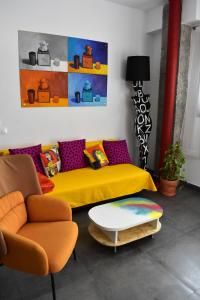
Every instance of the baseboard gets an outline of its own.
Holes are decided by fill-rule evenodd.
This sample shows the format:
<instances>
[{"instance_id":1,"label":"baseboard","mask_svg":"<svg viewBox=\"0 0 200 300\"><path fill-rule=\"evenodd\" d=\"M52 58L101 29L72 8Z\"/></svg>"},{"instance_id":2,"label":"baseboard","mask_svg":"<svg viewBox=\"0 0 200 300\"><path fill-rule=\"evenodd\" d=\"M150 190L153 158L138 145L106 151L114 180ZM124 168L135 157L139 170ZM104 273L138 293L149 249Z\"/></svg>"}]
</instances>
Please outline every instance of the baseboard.
<instances>
[{"instance_id":1,"label":"baseboard","mask_svg":"<svg viewBox=\"0 0 200 300\"><path fill-rule=\"evenodd\" d=\"M157 180L159 177L159 176L158 172L152 169L148 168L147 169L147 170L151 175L153 179Z\"/></svg>"},{"instance_id":2,"label":"baseboard","mask_svg":"<svg viewBox=\"0 0 200 300\"><path fill-rule=\"evenodd\" d=\"M195 185L187 182L185 181L181 181L181 185L187 186L192 188L198 191L200 191L200 186ZM159 179L159 175L158 172L152 169L148 168L147 171L151 174L152 178L156 181Z\"/></svg>"},{"instance_id":3,"label":"baseboard","mask_svg":"<svg viewBox=\"0 0 200 300\"><path fill-rule=\"evenodd\" d=\"M196 185L186 182L185 181L185 185L189 187L191 187L196 190L199 191L200 191L200 187Z\"/></svg>"}]
</instances>

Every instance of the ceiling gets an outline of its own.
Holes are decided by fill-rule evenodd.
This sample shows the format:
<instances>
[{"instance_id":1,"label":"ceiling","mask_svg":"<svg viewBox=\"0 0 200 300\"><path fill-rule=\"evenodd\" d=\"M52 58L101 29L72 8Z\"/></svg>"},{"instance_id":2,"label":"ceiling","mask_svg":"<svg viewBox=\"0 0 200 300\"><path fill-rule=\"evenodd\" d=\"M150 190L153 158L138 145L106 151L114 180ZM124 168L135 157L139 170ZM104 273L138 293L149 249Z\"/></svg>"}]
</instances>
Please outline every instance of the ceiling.
<instances>
[{"instance_id":1,"label":"ceiling","mask_svg":"<svg viewBox=\"0 0 200 300\"><path fill-rule=\"evenodd\" d=\"M159 5L163 4L163 3L168 1L164 0L106 0L108 1L116 3L127 6L134 8L137 8L143 10L149 10L154 8Z\"/></svg>"}]
</instances>

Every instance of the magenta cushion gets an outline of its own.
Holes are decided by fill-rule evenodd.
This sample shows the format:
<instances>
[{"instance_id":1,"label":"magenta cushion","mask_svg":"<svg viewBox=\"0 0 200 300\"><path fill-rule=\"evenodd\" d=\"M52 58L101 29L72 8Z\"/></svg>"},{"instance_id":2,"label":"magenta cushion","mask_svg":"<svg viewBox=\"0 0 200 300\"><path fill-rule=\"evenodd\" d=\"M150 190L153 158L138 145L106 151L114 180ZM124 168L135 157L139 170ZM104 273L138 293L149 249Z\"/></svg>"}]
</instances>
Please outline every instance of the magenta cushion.
<instances>
[{"instance_id":1,"label":"magenta cushion","mask_svg":"<svg viewBox=\"0 0 200 300\"><path fill-rule=\"evenodd\" d=\"M22 154L27 154L31 156L33 160L37 171L43 174L44 174L44 172L42 164L40 158L40 153L42 152L41 148L41 144L38 145L29 147L22 148L10 149L9 148L9 152L11 155Z\"/></svg>"},{"instance_id":2,"label":"magenta cushion","mask_svg":"<svg viewBox=\"0 0 200 300\"><path fill-rule=\"evenodd\" d=\"M123 164L130 163L131 165L132 161L128 152L128 148L127 145L126 140L120 140L116 141L103 141L103 146L109 161L109 165Z\"/></svg>"},{"instance_id":3,"label":"magenta cushion","mask_svg":"<svg viewBox=\"0 0 200 300\"><path fill-rule=\"evenodd\" d=\"M85 139L81 139L83 140L76 140L70 141L58 142L59 147L59 151L61 160L61 172L63 172L75 169L83 168L87 166L86 163L84 155L85 143Z\"/></svg>"}]
</instances>

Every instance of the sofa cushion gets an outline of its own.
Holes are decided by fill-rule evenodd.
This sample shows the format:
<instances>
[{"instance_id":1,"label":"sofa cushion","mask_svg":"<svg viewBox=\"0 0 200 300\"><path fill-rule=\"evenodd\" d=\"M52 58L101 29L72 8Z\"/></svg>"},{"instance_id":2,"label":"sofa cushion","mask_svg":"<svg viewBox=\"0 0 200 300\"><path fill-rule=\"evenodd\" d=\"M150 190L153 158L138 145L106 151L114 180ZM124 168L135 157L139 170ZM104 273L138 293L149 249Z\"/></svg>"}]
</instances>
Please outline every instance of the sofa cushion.
<instances>
[{"instance_id":1,"label":"sofa cushion","mask_svg":"<svg viewBox=\"0 0 200 300\"><path fill-rule=\"evenodd\" d=\"M24 198L21 192L17 191L6 194L5 196L4 196L0 198L0 230L7 230L13 233L16 233L27 221L27 216L26 209L24 201Z\"/></svg>"},{"instance_id":2,"label":"sofa cushion","mask_svg":"<svg viewBox=\"0 0 200 300\"><path fill-rule=\"evenodd\" d=\"M97 169L104 166L108 165L109 162L105 152L102 145L101 144L97 144L84 150L84 153L88 159L92 168Z\"/></svg>"},{"instance_id":3,"label":"sofa cushion","mask_svg":"<svg viewBox=\"0 0 200 300\"><path fill-rule=\"evenodd\" d=\"M78 169L86 167L86 163L84 155L85 143L85 139L81 139L83 140L76 140L70 141L58 142L59 146L59 150L61 161L61 172L69 171L70 170Z\"/></svg>"},{"instance_id":4,"label":"sofa cushion","mask_svg":"<svg viewBox=\"0 0 200 300\"><path fill-rule=\"evenodd\" d=\"M130 156L128 152L128 148L127 145L126 140L119 140L115 141L103 141L103 146L109 161L109 165L123 164L132 163Z\"/></svg>"},{"instance_id":5,"label":"sofa cushion","mask_svg":"<svg viewBox=\"0 0 200 300\"><path fill-rule=\"evenodd\" d=\"M40 158L40 153L42 152L41 148L41 144L37 144L39 145L27 147L23 148L9 149L10 154L14 155L19 154L27 154L31 156L33 160L37 171L44 174L43 167Z\"/></svg>"},{"instance_id":6,"label":"sofa cushion","mask_svg":"<svg viewBox=\"0 0 200 300\"><path fill-rule=\"evenodd\" d=\"M44 173L45 173L47 177L52 177L56 174L61 170L61 162L59 154L58 147L54 145L52 148L40 154L41 161L44 169Z\"/></svg>"},{"instance_id":7,"label":"sofa cushion","mask_svg":"<svg viewBox=\"0 0 200 300\"><path fill-rule=\"evenodd\" d=\"M53 190L55 185L54 184L48 177L38 172L37 172L40 185L41 189L43 193L47 193Z\"/></svg>"},{"instance_id":8,"label":"sofa cushion","mask_svg":"<svg viewBox=\"0 0 200 300\"><path fill-rule=\"evenodd\" d=\"M118 165L108 166L95 170L89 167L70 171L68 172L59 173L50 179L56 184L54 190L46 195L49 195L66 201L73 207L78 207L84 205L114 198L138 192L144 189L155 191L157 191L150 174L146 171L131 164L120 164Z\"/></svg>"}]
</instances>

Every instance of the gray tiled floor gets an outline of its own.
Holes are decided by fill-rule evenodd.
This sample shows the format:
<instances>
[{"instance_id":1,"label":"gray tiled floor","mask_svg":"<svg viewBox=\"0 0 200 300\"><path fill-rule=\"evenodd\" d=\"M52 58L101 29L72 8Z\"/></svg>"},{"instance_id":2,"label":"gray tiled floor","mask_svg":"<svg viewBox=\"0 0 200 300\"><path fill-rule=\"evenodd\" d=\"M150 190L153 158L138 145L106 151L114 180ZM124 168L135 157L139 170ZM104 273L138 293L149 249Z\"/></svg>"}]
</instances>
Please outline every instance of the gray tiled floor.
<instances>
[{"instance_id":1,"label":"gray tiled floor","mask_svg":"<svg viewBox=\"0 0 200 300\"><path fill-rule=\"evenodd\" d=\"M57 290L57 299L62 300L66 299L79 300L161 300L200 300L200 192L190 187L184 187L175 198L166 198L157 193L144 192L139 195L152 199L163 207L164 211L164 215L162 219L162 229L153 239L147 238L119 248L117 255L109 248L104 247L94 241L89 235L87 231L88 222L87 209L74 213L74 219L79 223L79 237L77 247L78 262L71 259L64 269L55 278ZM10 270L4 267L0 268L0 300L7 300L19 299L28 300L47 300L51 299L50 279L47 277L37 277Z\"/></svg>"}]
</instances>

